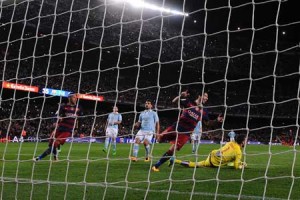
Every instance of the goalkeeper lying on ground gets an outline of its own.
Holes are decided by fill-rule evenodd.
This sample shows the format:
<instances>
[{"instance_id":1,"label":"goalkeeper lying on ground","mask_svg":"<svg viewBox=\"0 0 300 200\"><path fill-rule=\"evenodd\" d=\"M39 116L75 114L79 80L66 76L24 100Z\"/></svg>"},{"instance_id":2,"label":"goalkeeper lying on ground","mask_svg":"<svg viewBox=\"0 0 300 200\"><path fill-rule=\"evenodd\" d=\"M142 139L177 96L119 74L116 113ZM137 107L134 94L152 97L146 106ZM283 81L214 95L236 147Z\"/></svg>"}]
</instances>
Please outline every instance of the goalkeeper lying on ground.
<instances>
[{"instance_id":1,"label":"goalkeeper lying on ground","mask_svg":"<svg viewBox=\"0 0 300 200\"><path fill-rule=\"evenodd\" d=\"M193 168L194 167L210 167L229 166L232 162L235 169L241 169L244 167L246 167L246 163L241 161L242 157L242 149L244 146L246 142L245 135L238 135L236 141L234 142L229 142L225 145L219 149L215 150L212 151L207 158L208 159L199 162L183 161L176 159L170 159L170 164L169 166L173 164L173 163L182 165L184 166Z\"/></svg>"}]
</instances>

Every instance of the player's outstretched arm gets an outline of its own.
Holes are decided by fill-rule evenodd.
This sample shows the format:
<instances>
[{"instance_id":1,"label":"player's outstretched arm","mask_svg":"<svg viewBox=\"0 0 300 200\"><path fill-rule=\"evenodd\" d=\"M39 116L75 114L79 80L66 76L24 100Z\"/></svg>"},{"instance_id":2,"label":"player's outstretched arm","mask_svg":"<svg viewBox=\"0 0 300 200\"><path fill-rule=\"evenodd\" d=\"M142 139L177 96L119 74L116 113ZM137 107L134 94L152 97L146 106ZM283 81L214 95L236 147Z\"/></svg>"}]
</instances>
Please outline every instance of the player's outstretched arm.
<instances>
[{"instance_id":1,"label":"player's outstretched arm","mask_svg":"<svg viewBox=\"0 0 300 200\"><path fill-rule=\"evenodd\" d=\"M222 115L223 114L219 114L217 118L213 120L203 120L203 124L204 123L206 127L211 128L216 127L222 123L224 118Z\"/></svg>"},{"instance_id":2,"label":"player's outstretched arm","mask_svg":"<svg viewBox=\"0 0 300 200\"><path fill-rule=\"evenodd\" d=\"M189 92L186 90L187 91L183 91L180 96L175 97L172 101L172 103L174 103L178 102L181 97L185 98L189 96Z\"/></svg>"},{"instance_id":3,"label":"player's outstretched arm","mask_svg":"<svg viewBox=\"0 0 300 200\"><path fill-rule=\"evenodd\" d=\"M235 161L234 162L234 168L237 169L242 169L247 167L247 163L246 162L242 162L241 159L241 155L238 155Z\"/></svg>"}]
</instances>

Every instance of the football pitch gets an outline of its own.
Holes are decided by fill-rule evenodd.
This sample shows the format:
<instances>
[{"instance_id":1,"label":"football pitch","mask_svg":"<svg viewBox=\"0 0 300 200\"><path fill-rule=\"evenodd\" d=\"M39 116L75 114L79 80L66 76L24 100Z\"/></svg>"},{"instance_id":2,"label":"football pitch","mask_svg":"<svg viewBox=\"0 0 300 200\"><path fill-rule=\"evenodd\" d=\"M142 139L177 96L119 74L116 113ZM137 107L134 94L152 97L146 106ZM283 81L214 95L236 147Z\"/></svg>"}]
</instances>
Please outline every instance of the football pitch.
<instances>
[{"instance_id":1,"label":"football pitch","mask_svg":"<svg viewBox=\"0 0 300 200\"><path fill-rule=\"evenodd\" d=\"M246 150L246 160L248 167L244 170L235 170L229 167L219 168L188 168L178 165L169 168L167 163L162 165L159 172L151 172L150 168L168 148L170 144L154 144L153 155L151 162L144 162L144 148L140 146L138 162L132 162L128 159L131 149L131 144L117 144L117 155L107 154L102 151L104 144L90 143L68 143L63 146L58 162L52 162L50 156L39 162L33 162L32 158L43 152L47 147L47 143L0 143L1 165L1 199L57 199L126 199L130 200L139 199L246 199L300 199L300 155L299 146L295 147L259 145L247 145ZM200 144L198 157L191 153L191 145L187 144L175 155L182 160L204 160L211 150L221 146L216 144Z\"/></svg>"}]
</instances>

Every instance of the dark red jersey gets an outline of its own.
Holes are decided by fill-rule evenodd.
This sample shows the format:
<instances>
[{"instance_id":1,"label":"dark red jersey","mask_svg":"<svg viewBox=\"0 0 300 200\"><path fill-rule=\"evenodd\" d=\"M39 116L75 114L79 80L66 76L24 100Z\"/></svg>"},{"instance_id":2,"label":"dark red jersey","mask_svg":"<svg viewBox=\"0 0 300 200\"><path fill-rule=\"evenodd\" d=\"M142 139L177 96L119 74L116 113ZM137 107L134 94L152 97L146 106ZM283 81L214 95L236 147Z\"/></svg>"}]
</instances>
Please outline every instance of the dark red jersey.
<instances>
[{"instance_id":1,"label":"dark red jersey","mask_svg":"<svg viewBox=\"0 0 300 200\"><path fill-rule=\"evenodd\" d=\"M58 123L58 130L61 131L67 131L72 132L72 131L75 127L76 119L78 116L82 115L82 111L81 107L77 107L76 105L62 104L59 111L59 117L60 115L61 119Z\"/></svg>"},{"instance_id":2,"label":"dark red jersey","mask_svg":"<svg viewBox=\"0 0 300 200\"><path fill-rule=\"evenodd\" d=\"M189 132L193 131L197 124L201 119L202 117L202 112L201 110L194 101L192 101L189 99L181 99L180 101L180 105L184 107L184 108L179 119L178 126L177 130L180 132L185 132L189 133ZM174 125L176 126L176 122Z\"/></svg>"}]
</instances>

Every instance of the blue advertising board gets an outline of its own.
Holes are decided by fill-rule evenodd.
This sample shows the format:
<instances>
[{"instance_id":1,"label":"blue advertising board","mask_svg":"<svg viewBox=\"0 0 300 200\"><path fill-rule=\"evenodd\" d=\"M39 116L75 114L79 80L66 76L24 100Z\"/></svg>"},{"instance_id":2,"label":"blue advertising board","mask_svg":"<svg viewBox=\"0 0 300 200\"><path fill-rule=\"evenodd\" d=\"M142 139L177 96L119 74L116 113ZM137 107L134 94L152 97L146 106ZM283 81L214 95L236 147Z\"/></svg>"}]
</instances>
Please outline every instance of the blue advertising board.
<instances>
[{"instance_id":1,"label":"blue advertising board","mask_svg":"<svg viewBox=\"0 0 300 200\"><path fill-rule=\"evenodd\" d=\"M56 96L68 97L71 92L69 91L59 90L48 88L43 88L41 92L41 93L49 95Z\"/></svg>"}]
</instances>

